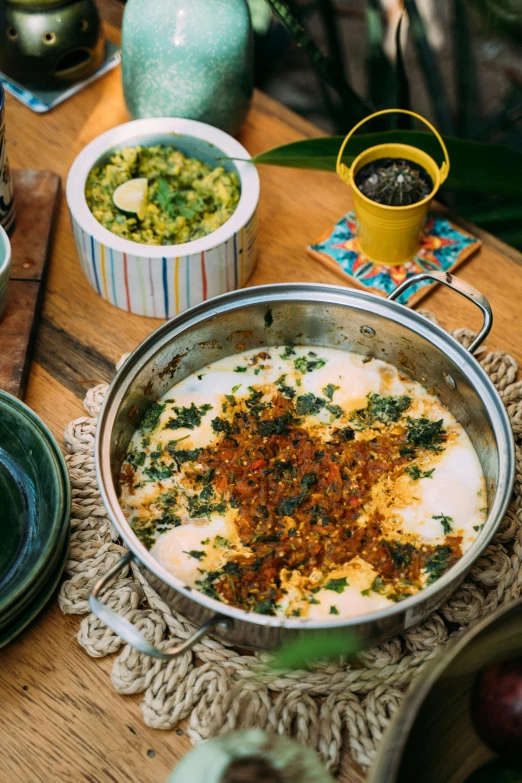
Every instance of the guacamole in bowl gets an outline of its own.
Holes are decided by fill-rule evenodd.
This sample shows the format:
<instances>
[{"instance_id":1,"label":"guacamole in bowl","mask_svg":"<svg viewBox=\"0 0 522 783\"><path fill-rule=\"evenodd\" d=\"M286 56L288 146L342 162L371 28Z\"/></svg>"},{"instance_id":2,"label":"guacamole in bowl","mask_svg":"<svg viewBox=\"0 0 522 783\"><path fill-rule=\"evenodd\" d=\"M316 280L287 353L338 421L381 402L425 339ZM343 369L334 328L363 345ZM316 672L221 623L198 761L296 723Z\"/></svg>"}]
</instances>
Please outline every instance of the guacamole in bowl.
<instances>
[{"instance_id":1,"label":"guacamole in bowl","mask_svg":"<svg viewBox=\"0 0 522 783\"><path fill-rule=\"evenodd\" d=\"M240 199L239 175L220 166L214 167L196 158L188 157L174 146L127 146L113 152L108 160L93 167L88 175L85 187L85 195L89 209L100 224L113 233L127 240L149 245L177 245L201 238L215 231L227 221L235 211ZM137 215L119 209L113 201L114 191L124 183L137 178L146 178L148 183L145 216L141 221Z\"/></svg>"}]
</instances>

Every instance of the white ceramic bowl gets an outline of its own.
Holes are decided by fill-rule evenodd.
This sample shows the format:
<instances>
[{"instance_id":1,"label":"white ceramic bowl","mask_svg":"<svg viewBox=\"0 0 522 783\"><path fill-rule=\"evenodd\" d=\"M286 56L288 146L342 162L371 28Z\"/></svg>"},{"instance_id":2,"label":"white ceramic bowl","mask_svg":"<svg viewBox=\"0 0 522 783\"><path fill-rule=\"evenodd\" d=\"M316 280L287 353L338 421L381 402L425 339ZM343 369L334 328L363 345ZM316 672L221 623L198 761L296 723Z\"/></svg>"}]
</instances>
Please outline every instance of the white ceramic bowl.
<instances>
[{"instance_id":1,"label":"white ceramic bowl","mask_svg":"<svg viewBox=\"0 0 522 783\"><path fill-rule=\"evenodd\" d=\"M190 307L215 296L241 287L251 275L257 259L256 232L256 212L259 196L259 177L255 166L248 162L250 156L243 146L221 130L197 121L177 118L147 118L125 123L104 133L87 145L74 161L67 179L66 194L79 256L84 273L94 290L111 304L135 314L164 318L170 318ZM93 166L107 159L115 149L134 145L150 146L155 144L174 145L186 154L237 172L241 183L240 201L233 215L219 229L200 239L178 245L152 246L123 239L103 227L90 212L85 196L86 179Z\"/></svg>"},{"instance_id":2,"label":"white ceramic bowl","mask_svg":"<svg viewBox=\"0 0 522 783\"><path fill-rule=\"evenodd\" d=\"M4 310L6 302L8 290L8 285L10 276L11 260L11 247L9 239L4 229L0 225L0 317Z\"/></svg>"}]
</instances>

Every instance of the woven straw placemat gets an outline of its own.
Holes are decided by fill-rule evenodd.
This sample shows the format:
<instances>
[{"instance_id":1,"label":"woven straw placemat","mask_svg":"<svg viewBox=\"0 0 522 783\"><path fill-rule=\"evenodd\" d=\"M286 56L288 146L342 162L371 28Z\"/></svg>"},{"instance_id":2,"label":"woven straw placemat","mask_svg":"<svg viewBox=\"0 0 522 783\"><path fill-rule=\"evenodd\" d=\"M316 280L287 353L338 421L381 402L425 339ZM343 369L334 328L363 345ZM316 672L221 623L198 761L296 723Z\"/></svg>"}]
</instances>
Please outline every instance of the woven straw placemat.
<instances>
[{"instance_id":1,"label":"woven straw placemat","mask_svg":"<svg viewBox=\"0 0 522 783\"><path fill-rule=\"evenodd\" d=\"M160 729L174 729L180 720L189 717L189 736L193 742L238 728L255 726L294 736L302 743L317 750L329 769L336 771L344 739L348 741L353 758L364 767L369 766L384 731L405 690L426 663L438 654L447 642L466 627L522 593L522 381L516 381L517 362L505 352L488 353L484 347L477 352L479 360L495 384L507 408L517 442L517 469L514 499L496 537L451 599L426 621L401 636L359 654L356 664L341 660L317 664L312 671L275 672L269 669L260 676L259 667L270 659L266 653L244 653L207 638L192 649L169 663L153 659L132 649L88 611L88 592L94 581L126 552L107 516L96 483L93 454L96 419L108 385L101 384L88 391L84 404L89 416L76 419L68 425L64 437L73 491L70 551L59 596L61 611L70 614L86 614L79 627L78 642L94 658L118 653L113 662L111 678L115 690L121 694L142 693L141 711L147 725ZM138 627L152 642L164 649L181 642L194 632L194 626L185 618L172 612L134 566L105 591L104 601ZM473 335L465 329L453 334L467 346Z\"/></svg>"}]
</instances>

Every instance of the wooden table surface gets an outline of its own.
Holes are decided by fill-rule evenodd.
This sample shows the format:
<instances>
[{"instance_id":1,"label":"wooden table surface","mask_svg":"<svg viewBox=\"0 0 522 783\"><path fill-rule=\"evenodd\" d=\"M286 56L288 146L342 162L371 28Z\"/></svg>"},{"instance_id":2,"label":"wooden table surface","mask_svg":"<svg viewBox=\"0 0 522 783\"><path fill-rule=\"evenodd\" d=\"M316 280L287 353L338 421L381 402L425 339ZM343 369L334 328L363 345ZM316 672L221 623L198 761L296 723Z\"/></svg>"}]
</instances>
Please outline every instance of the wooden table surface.
<instances>
[{"instance_id":1,"label":"wooden table surface","mask_svg":"<svg viewBox=\"0 0 522 783\"><path fill-rule=\"evenodd\" d=\"M110 681L111 658L90 659L74 640L81 618L63 615L54 601L27 631L0 653L0 711L1 783L66 781L159 783L191 745L183 729L163 733L144 726L138 704L140 696L116 696ZM107 304L93 292L80 270L65 201L62 194L40 329L25 400L50 427L60 443L66 423L83 414L82 399L89 383L111 380L118 357L131 350L162 322L130 315ZM260 234L260 259L249 285L289 281L315 281L339 283L339 279L307 256L304 247L352 205L350 193L334 174L261 167ZM117 69L46 115L37 116L8 95L6 122L10 165L55 170L64 180L75 155L98 134L128 119L122 96L120 73ZM496 322L487 344L493 349L503 348L522 360L522 255L483 233L484 247L458 274L476 286L490 299ZM258 93L239 139L252 154L306 136L322 135L318 129L267 97ZM480 319L473 307L448 290L436 290L422 304L435 312L446 326L478 325ZM346 756L338 779L342 781L362 781L362 777Z\"/></svg>"}]
</instances>

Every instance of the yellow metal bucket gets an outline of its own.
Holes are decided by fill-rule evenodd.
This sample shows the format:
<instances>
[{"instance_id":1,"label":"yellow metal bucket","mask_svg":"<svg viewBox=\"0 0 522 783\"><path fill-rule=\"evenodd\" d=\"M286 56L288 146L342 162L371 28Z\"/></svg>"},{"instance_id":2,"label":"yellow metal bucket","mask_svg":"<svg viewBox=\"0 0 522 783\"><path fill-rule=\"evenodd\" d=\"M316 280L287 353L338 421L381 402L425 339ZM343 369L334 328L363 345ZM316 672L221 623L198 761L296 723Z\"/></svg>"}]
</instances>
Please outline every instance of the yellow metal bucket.
<instances>
[{"instance_id":1,"label":"yellow metal bucket","mask_svg":"<svg viewBox=\"0 0 522 783\"><path fill-rule=\"evenodd\" d=\"M355 125L346 137L339 151L337 162L337 173L345 183L352 187L355 211L358 227L358 242L362 253L371 261L392 266L400 265L411 259L418 250L424 222L432 199L440 186L448 176L450 165L447 149L439 133L429 122L419 115L411 111L399 109L386 109L374 113ZM391 206L377 203L366 196L355 185L355 175L365 165L383 157L392 158L405 158L422 166L431 177L433 184L432 192L419 202L404 206ZM390 143L373 146L359 154L350 168L342 162L344 151L350 138L364 123L378 116L396 112L411 115L425 124L433 133L441 145L445 159L440 168L433 158L423 151L410 145L398 143Z\"/></svg>"}]
</instances>

